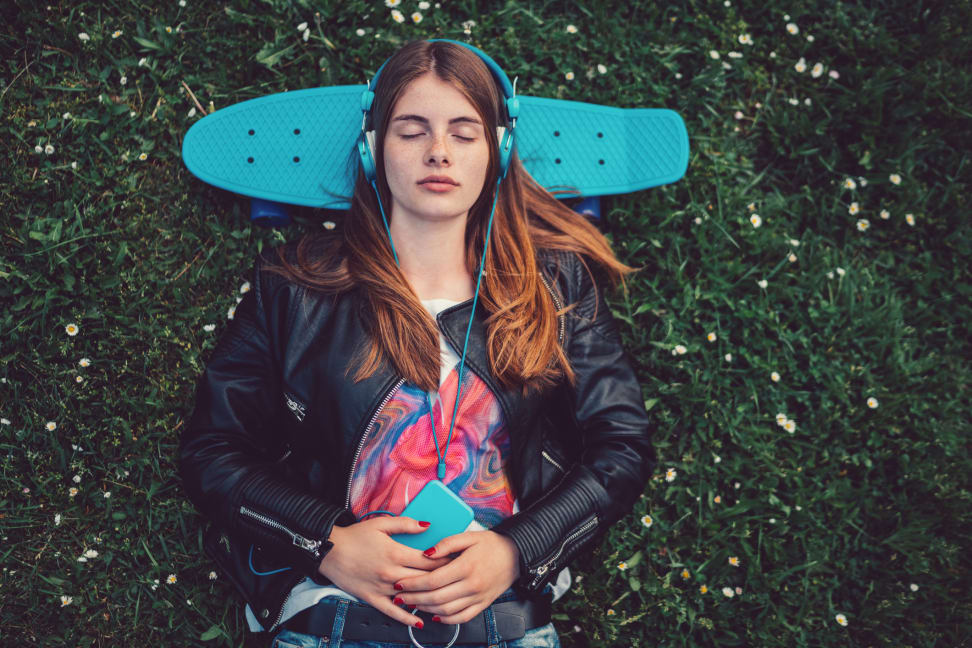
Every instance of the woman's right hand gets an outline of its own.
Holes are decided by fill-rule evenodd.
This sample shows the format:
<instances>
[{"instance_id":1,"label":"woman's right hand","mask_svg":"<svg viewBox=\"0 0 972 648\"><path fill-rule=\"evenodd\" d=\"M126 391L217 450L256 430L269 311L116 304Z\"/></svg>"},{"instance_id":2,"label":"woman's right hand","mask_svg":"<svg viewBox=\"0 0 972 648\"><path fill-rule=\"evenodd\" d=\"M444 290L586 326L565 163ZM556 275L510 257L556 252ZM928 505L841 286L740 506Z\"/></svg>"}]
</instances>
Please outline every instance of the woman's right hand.
<instances>
[{"instance_id":1,"label":"woman's right hand","mask_svg":"<svg viewBox=\"0 0 972 648\"><path fill-rule=\"evenodd\" d=\"M333 545L318 566L318 572L345 591L404 624L422 627L420 619L393 602L393 597L398 593L394 586L401 579L422 574L451 562L449 557L435 558L426 557L421 551L406 546L392 539L390 535L402 533L419 533L425 531L428 526L421 526L419 521L406 517L383 516L361 521L346 527L334 526L328 539Z\"/></svg>"}]
</instances>

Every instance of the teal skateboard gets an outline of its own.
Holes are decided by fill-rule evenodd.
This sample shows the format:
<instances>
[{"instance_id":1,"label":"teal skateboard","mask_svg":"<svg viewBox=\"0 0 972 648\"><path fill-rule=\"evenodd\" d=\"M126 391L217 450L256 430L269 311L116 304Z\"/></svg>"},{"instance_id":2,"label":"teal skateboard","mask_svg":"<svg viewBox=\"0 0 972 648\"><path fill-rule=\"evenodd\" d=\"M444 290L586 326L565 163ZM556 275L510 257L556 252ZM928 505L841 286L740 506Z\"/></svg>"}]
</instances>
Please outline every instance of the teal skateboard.
<instances>
[{"instance_id":1,"label":"teal skateboard","mask_svg":"<svg viewBox=\"0 0 972 648\"><path fill-rule=\"evenodd\" d=\"M274 94L237 103L202 118L189 129L183 143L183 159L188 169L204 182L254 199L253 218L269 224L284 224L290 221L275 204L289 204L341 210L348 209L358 165L355 144L361 129L360 97L367 85L314 88ZM576 189L581 197L593 198L605 195L626 193L675 182L685 174L688 161L688 135L682 118L673 110L644 108L624 109L573 101L518 95L521 107L516 127L516 148L523 165L540 185L551 191Z\"/></svg>"}]
</instances>

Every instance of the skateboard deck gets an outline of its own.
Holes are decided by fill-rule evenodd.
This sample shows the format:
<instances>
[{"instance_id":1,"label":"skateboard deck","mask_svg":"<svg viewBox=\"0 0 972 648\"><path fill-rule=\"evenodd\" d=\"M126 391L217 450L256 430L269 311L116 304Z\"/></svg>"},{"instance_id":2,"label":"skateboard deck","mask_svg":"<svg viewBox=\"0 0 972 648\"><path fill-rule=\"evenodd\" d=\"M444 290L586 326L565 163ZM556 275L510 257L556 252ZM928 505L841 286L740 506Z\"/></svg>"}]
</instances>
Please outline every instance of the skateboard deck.
<instances>
[{"instance_id":1,"label":"skateboard deck","mask_svg":"<svg viewBox=\"0 0 972 648\"><path fill-rule=\"evenodd\" d=\"M360 98L365 84L316 88L278 93L245 101L223 108L197 121L184 136L183 161L192 173L207 183L243 195L275 202L333 209L348 209L358 162L354 146L361 128ZM550 190L572 187L585 197L627 193L677 181L685 174L688 161L688 137L684 122L677 112L666 109L637 108L625 109L573 101L518 95L521 107L516 126L516 148L523 165L540 185Z\"/></svg>"}]
</instances>

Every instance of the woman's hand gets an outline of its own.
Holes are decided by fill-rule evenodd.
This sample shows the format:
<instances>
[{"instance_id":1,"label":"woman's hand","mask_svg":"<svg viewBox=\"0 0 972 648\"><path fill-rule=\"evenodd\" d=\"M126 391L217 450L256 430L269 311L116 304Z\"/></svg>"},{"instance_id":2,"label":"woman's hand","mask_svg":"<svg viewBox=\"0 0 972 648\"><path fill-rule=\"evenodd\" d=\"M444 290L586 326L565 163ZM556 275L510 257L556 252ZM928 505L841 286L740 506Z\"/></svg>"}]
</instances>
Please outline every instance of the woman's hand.
<instances>
[{"instance_id":1,"label":"woman's hand","mask_svg":"<svg viewBox=\"0 0 972 648\"><path fill-rule=\"evenodd\" d=\"M431 562L436 556L458 554L447 564L427 573L405 578L397 583L402 586L401 597L406 604L436 615L435 620L445 624L463 623L471 619L488 606L501 594L506 591L519 576L519 553L513 541L505 536L489 530L465 532L445 538L431 549L430 557L424 558Z\"/></svg>"},{"instance_id":2,"label":"woman's hand","mask_svg":"<svg viewBox=\"0 0 972 648\"><path fill-rule=\"evenodd\" d=\"M394 584L403 579L423 575L450 562L446 557L431 559L418 550L406 546L392 539L389 535L401 533L421 533L429 526L407 517L376 517L344 527L334 526L328 540L334 544L317 568L320 573L342 589L404 624L422 627L422 621L392 601L392 597L398 593Z\"/></svg>"}]
</instances>

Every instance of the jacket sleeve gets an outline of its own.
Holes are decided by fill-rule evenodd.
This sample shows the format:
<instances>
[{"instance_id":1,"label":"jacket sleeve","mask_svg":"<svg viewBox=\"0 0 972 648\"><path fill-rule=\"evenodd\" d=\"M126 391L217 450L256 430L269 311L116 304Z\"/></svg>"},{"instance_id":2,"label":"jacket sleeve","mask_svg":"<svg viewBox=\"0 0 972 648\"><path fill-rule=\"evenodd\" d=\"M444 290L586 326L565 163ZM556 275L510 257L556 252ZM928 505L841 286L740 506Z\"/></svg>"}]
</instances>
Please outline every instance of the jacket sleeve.
<instances>
[{"instance_id":1,"label":"jacket sleeve","mask_svg":"<svg viewBox=\"0 0 972 648\"><path fill-rule=\"evenodd\" d=\"M559 483L529 508L499 523L492 529L510 537L519 549L521 575L515 587L530 593L538 592L581 551L592 546L619 519L628 512L644 488L655 466L656 458L651 443L651 426L637 378L622 347L616 324L602 293L576 258L572 265L573 286L579 286L574 310L568 313L572 323L568 340L568 353L577 378L575 385L568 387L569 400L580 429L583 446L579 461L570 468Z\"/></svg>"},{"instance_id":2,"label":"jacket sleeve","mask_svg":"<svg viewBox=\"0 0 972 648\"><path fill-rule=\"evenodd\" d=\"M354 520L350 513L286 482L275 462L280 452L280 440L274 437L273 418L280 390L279 367L273 341L287 338L270 334L274 327L285 327L289 321L286 282L276 274L262 272L268 250L255 261L250 290L244 296L197 384L195 407L180 441L180 473L189 498L202 514L231 535L263 547L304 573L315 574L320 562L332 545L327 539L336 520L350 525Z\"/></svg>"}]
</instances>

